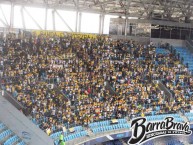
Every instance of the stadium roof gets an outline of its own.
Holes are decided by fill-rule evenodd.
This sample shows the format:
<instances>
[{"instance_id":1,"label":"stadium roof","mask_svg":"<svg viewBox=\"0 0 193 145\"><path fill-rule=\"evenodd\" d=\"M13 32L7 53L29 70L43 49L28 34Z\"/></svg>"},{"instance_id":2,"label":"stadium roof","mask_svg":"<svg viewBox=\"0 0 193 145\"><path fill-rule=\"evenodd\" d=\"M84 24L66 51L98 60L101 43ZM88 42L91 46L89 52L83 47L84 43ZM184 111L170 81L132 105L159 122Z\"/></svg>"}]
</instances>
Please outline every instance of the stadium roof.
<instances>
[{"instance_id":1,"label":"stadium roof","mask_svg":"<svg viewBox=\"0 0 193 145\"><path fill-rule=\"evenodd\" d=\"M39 7L45 7L59 9L73 10L78 11L106 14L124 16L133 17L137 17L143 19L161 19L173 21L188 21L192 19L193 13L193 0L2 0L2 2L12 2L16 4L27 5Z\"/></svg>"}]
</instances>

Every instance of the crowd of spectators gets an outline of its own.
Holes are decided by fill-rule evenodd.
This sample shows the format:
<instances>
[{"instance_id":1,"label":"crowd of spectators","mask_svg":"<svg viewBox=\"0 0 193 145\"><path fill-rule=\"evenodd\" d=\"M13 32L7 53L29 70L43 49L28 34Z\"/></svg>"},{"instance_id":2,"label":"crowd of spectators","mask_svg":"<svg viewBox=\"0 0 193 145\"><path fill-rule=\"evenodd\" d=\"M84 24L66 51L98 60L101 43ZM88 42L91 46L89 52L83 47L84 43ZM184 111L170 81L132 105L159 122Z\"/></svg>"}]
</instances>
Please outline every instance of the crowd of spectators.
<instances>
[{"instance_id":1,"label":"crowd of spectators","mask_svg":"<svg viewBox=\"0 0 193 145\"><path fill-rule=\"evenodd\" d=\"M45 131L50 130L49 134L59 130L61 130L64 126L68 128L73 125L87 125L92 122L116 118L121 118L125 117L132 118L138 116L142 116L181 111L181 108L188 111L193 102L192 87L193 89L193 78L189 75L187 67L181 64L179 58L171 51L168 55L156 54L155 47L151 44L147 46L143 45L131 40L113 40L103 37L99 37L95 39L86 38L82 39L68 36L63 37L39 35L40 36L33 35L29 38L23 38L14 40L10 38L3 41L1 54L3 54L1 66L1 88L12 94L20 103L26 107L25 111L39 127ZM153 80L160 80L172 93L173 97L169 99Z\"/></svg>"},{"instance_id":2,"label":"crowd of spectators","mask_svg":"<svg viewBox=\"0 0 193 145\"><path fill-rule=\"evenodd\" d=\"M172 94L172 98L171 102L168 107L169 110L173 109L174 111L177 109L179 109L183 111L183 112L189 110L192 104L193 100L193 81L187 66L186 65L182 65L181 60L179 54L177 55L175 55L175 51L170 50L170 53L169 53L165 55L157 55L157 57L155 61L157 63L155 71L158 72L158 79L162 81L165 86L169 89Z\"/></svg>"}]
</instances>

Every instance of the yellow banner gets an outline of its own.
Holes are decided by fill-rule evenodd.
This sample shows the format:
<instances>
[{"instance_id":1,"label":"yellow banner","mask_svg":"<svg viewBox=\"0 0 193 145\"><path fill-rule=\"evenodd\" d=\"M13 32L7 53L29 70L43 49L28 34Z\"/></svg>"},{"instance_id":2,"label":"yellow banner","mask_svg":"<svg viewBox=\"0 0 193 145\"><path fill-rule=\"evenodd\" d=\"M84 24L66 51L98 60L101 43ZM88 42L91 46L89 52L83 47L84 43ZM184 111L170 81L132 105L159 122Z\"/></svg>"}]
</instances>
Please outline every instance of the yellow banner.
<instances>
[{"instance_id":1,"label":"yellow banner","mask_svg":"<svg viewBox=\"0 0 193 145\"><path fill-rule=\"evenodd\" d=\"M62 37L67 36L65 35L70 36L72 36L72 38L84 38L82 39L86 38L95 39L97 38L97 35L95 34L86 34L82 33L68 32L53 31L42 31L36 30L38 31L33 31L32 33L38 36L39 35L43 35L51 37L55 36Z\"/></svg>"},{"instance_id":2,"label":"yellow banner","mask_svg":"<svg viewBox=\"0 0 193 145\"><path fill-rule=\"evenodd\" d=\"M85 38L96 39L97 37L97 35L95 34L90 34L76 33L67 33L73 37L71 38Z\"/></svg>"},{"instance_id":3,"label":"yellow banner","mask_svg":"<svg viewBox=\"0 0 193 145\"><path fill-rule=\"evenodd\" d=\"M38 35L42 35L51 37L56 36L60 37L64 37L64 32L54 31L46 31L36 30L38 31L33 31L32 33L38 36Z\"/></svg>"}]
</instances>

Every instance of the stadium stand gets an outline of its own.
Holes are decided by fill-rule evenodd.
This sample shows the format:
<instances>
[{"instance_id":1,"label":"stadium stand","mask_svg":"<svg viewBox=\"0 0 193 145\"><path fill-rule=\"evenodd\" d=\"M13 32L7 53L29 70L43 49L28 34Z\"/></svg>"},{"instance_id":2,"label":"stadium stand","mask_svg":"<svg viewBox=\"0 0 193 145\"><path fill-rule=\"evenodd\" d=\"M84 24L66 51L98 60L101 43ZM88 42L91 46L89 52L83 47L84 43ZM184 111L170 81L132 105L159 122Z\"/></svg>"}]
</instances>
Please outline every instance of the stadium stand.
<instances>
[{"instance_id":1,"label":"stadium stand","mask_svg":"<svg viewBox=\"0 0 193 145\"><path fill-rule=\"evenodd\" d=\"M55 139L55 144L58 144L60 135L63 134L64 136L64 140L67 141L75 139L81 137L86 136L88 133L84 130L82 126L77 126L72 128L71 128L67 131L61 131L51 134L50 136L54 141Z\"/></svg>"},{"instance_id":2,"label":"stadium stand","mask_svg":"<svg viewBox=\"0 0 193 145\"><path fill-rule=\"evenodd\" d=\"M16 135L15 134L14 132L9 129L8 128L4 123L0 122L0 144L5 145L14 145L12 144L17 145L26 145L26 143L20 138Z\"/></svg>"},{"instance_id":3,"label":"stadium stand","mask_svg":"<svg viewBox=\"0 0 193 145\"><path fill-rule=\"evenodd\" d=\"M175 121L180 122L184 122L184 121L179 114L164 114L162 115L158 115L150 116L146 116L146 119L149 121L159 120L163 120L168 116L173 117Z\"/></svg>"},{"instance_id":4,"label":"stadium stand","mask_svg":"<svg viewBox=\"0 0 193 145\"><path fill-rule=\"evenodd\" d=\"M188 118L189 122L193 122L193 113L185 113L185 116Z\"/></svg>"},{"instance_id":5,"label":"stadium stand","mask_svg":"<svg viewBox=\"0 0 193 145\"><path fill-rule=\"evenodd\" d=\"M1 105L0 114L0 122L3 122L8 128L6 129L13 131L15 136L16 135L20 138L21 138L23 142L21 143L22 145L24 141L25 144L30 144L35 145L35 144L39 145L43 144L52 145L54 144L53 140L44 132L41 130L29 120L29 118L24 115L21 111L16 109L9 101L4 98L1 94L5 94L2 92L0 94L0 107ZM10 133L10 131L7 132ZM11 143L10 145L12 145Z\"/></svg>"},{"instance_id":6,"label":"stadium stand","mask_svg":"<svg viewBox=\"0 0 193 145\"><path fill-rule=\"evenodd\" d=\"M130 127L126 120L124 119L119 119L117 120L115 119L113 120L109 121L111 120L103 121L99 122L91 123L88 125L93 132L94 133L98 133L107 131L111 131L123 128L127 128L129 129ZM113 122L115 121L116 123L114 124Z\"/></svg>"},{"instance_id":7,"label":"stadium stand","mask_svg":"<svg viewBox=\"0 0 193 145\"><path fill-rule=\"evenodd\" d=\"M186 48L177 47L175 48L177 55L179 55L180 58L183 64L187 66L190 71L192 71L193 70L193 66L192 62L193 58L192 52Z\"/></svg>"},{"instance_id":8,"label":"stadium stand","mask_svg":"<svg viewBox=\"0 0 193 145\"><path fill-rule=\"evenodd\" d=\"M14 47L8 47L4 52L4 66L2 84L2 90L10 93L26 108L23 112L29 116L34 124L44 131L57 143L61 134L64 134L64 141L68 141L88 135L88 132L83 128L89 127L94 134L124 128L131 128L127 121L139 116L147 117L149 121L154 120L161 120L168 116L173 116L176 121L183 122L184 120L177 113L181 111L189 112L193 101L193 97L191 93L192 85L192 79L186 66L181 63L180 57L174 50L162 48L156 48L152 45L145 47L133 41L122 41L106 40L102 37L95 40L89 39L71 39L69 36L61 40L59 37L50 38L43 35L38 36L34 36L26 42L14 41L9 42ZM168 90L173 94L170 99L153 81L157 80L164 84ZM118 119L118 124L110 124L111 119ZM16 141L18 137L14 137L9 139L8 143ZM63 45L68 45L69 49L64 49ZM112 90L106 89L107 84ZM68 132L73 127L74 132ZM68 53L71 57L65 57ZM193 119L189 118L190 122Z\"/></svg>"},{"instance_id":9,"label":"stadium stand","mask_svg":"<svg viewBox=\"0 0 193 145\"><path fill-rule=\"evenodd\" d=\"M153 122L163 120L167 117L173 117L175 122L181 122L172 125L182 128L181 123L190 123L191 130L193 126L193 6L193 0L0 0L0 145L76 145L89 144L118 145L125 145L133 133L131 128L132 120L138 117L145 117L147 122ZM149 140L142 145L186 145L193 144L193 136L178 135L178 137L170 136L175 130L168 132L169 137L160 135L157 140ZM146 131L159 126L166 125L161 122L147 125ZM147 135L157 137L153 132Z\"/></svg>"}]
</instances>

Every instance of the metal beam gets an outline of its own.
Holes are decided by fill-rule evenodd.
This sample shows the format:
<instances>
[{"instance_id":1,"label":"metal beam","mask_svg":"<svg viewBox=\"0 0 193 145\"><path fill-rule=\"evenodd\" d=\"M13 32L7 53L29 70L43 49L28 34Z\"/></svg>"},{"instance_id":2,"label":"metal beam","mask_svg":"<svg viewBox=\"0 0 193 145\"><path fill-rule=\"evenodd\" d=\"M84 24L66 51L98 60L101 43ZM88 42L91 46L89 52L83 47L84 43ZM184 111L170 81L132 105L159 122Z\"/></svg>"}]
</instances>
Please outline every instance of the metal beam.
<instances>
[{"instance_id":1,"label":"metal beam","mask_svg":"<svg viewBox=\"0 0 193 145\"><path fill-rule=\"evenodd\" d=\"M20 5L33 7L39 7L44 8L46 7L59 10L70 10L77 11L77 5L78 7L78 12L82 12L97 13L99 14L103 12L106 14L116 15L120 16L124 16L126 11L130 15L138 15L138 17L145 18L149 16L151 20L151 14L153 17L153 13L162 13L162 15L169 16L173 19L177 17L186 17L190 18L192 16L193 10L192 12L193 6L193 0L140 0L80 0L78 5L77 0L59 0L56 1L52 0L43 0L35 1L29 0L25 3L23 3L23 0L4 0L0 0L0 3L4 3L11 4L11 1L16 5ZM166 20L166 17L161 18ZM178 13L178 16L175 14ZM121 3L122 7L120 5ZM116 4L117 1L117 6Z\"/></svg>"},{"instance_id":2,"label":"metal beam","mask_svg":"<svg viewBox=\"0 0 193 145\"><path fill-rule=\"evenodd\" d=\"M8 26L0 17L0 20L5 27L9 27Z\"/></svg>"},{"instance_id":3,"label":"metal beam","mask_svg":"<svg viewBox=\"0 0 193 145\"><path fill-rule=\"evenodd\" d=\"M77 11L75 10L77 9L73 6L61 5L51 7L53 6L49 5L49 8L53 8L54 7L54 9L61 10ZM30 7L42 8L46 8L46 5L44 4L40 4L30 3L30 4L28 3L24 4L20 2L14 2L14 5L24 5ZM86 12L99 14L101 11L100 9L89 8L84 10L84 9L79 8L79 12ZM115 16L119 15L123 15L121 14L116 12L110 15L117 15ZM8 3L8 1L5 2ZM9 3L10 5L10 2Z\"/></svg>"},{"instance_id":4,"label":"metal beam","mask_svg":"<svg viewBox=\"0 0 193 145\"><path fill-rule=\"evenodd\" d=\"M3 10L0 4L0 9L4 18L4 19L7 24L8 26L9 24Z\"/></svg>"},{"instance_id":5,"label":"metal beam","mask_svg":"<svg viewBox=\"0 0 193 145\"><path fill-rule=\"evenodd\" d=\"M78 4L76 4L78 3L74 1L76 0L73 0L74 5L76 8Z\"/></svg>"},{"instance_id":6,"label":"metal beam","mask_svg":"<svg viewBox=\"0 0 193 145\"><path fill-rule=\"evenodd\" d=\"M79 10L86 10L93 7L94 5L95 7L98 6L104 5L109 3L116 2L116 0L110 0L103 2L99 2L96 4L89 5L89 7L82 8Z\"/></svg>"},{"instance_id":7,"label":"metal beam","mask_svg":"<svg viewBox=\"0 0 193 145\"><path fill-rule=\"evenodd\" d=\"M22 24L24 29L26 29L25 20L23 10L24 7L22 5L20 12L21 12L22 20Z\"/></svg>"},{"instance_id":8,"label":"metal beam","mask_svg":"<svg viewBox=\"0 0 193 145\"><path fill-rule=\"evenodd\" d=\"M55 12L63 22L68 28L72 33L73 31L71 28L66 22L63 18L57 11L56 9Z\"/></svg>"},{"instance_id":9,"label":"metal beam","mask_svg":"<svg viewBox=\"0 0 193 145\"><path fill-rule=\"evenodd\" d=\"M25 7L23 9L26 13L32 20L41 31L42 29L42 28L38 23L31 15Z\"/></svg>"}]
</instances>

